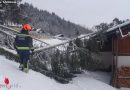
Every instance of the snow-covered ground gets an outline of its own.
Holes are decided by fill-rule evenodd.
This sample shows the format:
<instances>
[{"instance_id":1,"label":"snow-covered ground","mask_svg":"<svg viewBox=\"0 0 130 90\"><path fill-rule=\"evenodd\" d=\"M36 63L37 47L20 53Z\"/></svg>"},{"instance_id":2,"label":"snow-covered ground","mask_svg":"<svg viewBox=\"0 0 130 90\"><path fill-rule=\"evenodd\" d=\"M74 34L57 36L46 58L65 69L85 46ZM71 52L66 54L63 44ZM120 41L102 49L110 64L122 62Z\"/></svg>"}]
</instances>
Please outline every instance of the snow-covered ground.
<instances>
[{"instance_id":1,"label":"snow-covered ground","mask_svg":"<svg viewBox=\"0 0 130 90\"><path fill-rule=\"evenodd\" d=\"M84 77L89 78L93 78L97 80L101 81L107 84L110 84L110 80L111 76L110 78L110 73L97 71L95 72L85 71L84 74L80 74Z\"/></svg>"},{"instance_id":2,"label":"snow-covered ground","mask_svg":"<svg viewBox=\"0 0 130 90\"><path fill-rule=\"evenodd\" d=\"M109 77L109 73L97 72L86 72L82 74L77 75L77 77L72 80L69 84L61 84L52 79L41 74L32 70L27 74L19 70L18 67L19 64L12 61L8 60L3 56L0 56L0 90L7 90L6 86L5 88L5 84L4 82L5 78L8 78L10 82L9 81L8 88L11 84L12 87L9 89L8 90L116 90L116 89L105 83L110 83L108 82Z\"/></svg>"},{"instance_id":3,"label":"snow-covered ground","mask_svg":"<svg viewBox=\"0 0 130 90\"><path fill-rule=\"evenodd\" d=\"M67 40L61 40L53 38L48 38L50 39L39 39L44 42L46 43L43 43L35 40L33 41L33 45L36 47L44 47L50 45L50 46L54 45L59 44L66 41ZM49 45L44 44L47 43Z\"/></svg>"}]
</instances>

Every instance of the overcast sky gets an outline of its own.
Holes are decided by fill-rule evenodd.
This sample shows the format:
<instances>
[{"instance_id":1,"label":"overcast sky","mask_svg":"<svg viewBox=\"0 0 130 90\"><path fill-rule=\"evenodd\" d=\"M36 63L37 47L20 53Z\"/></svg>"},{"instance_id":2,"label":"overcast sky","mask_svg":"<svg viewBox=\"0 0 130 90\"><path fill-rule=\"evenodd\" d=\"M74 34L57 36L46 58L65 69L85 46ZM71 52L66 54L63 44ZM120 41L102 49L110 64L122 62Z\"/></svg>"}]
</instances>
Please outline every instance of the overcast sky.
<instances>
[{"instance_id":1,"label":"overcast sky","mask_svg":"<svg viewBox=\"0 0 130 90\"><path fill-rule=\"evenodd\" d=\"M46 10L50 12L54 12L62 18L66 18L65 19L78 24L83 25L81 26L91 27L95 25L100 24L102 22L108 22L108 23L112 21L115 17L122 19L130 19L130 0L22 0L28 2L28 3L32 3L34 6L39 8L40 9Z\"/></svg>"}]
</instances>

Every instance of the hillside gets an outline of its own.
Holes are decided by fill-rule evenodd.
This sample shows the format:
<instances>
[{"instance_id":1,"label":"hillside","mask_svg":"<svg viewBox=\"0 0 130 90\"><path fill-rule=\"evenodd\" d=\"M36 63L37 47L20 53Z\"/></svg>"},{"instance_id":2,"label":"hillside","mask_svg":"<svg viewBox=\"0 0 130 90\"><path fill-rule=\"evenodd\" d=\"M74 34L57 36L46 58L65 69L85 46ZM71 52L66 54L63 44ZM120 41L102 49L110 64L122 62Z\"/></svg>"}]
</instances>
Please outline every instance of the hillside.
<instances>
[{"instance_id":1,"label":"hillside","mask_svg":"<svg viewBox=\"0 0 130 90\"><path fill-rule=\"evenodd\" d=\"M5 82L4 84L5 77L8 78L9 82L8 87L11 85L12 87L8 90L117 90L112 87L100 81L96 80L93 77L92 79L92 75L82 74L75 78L68 84L61 84L52 79L45 76L37 72L30 70L29 74L27 74L23 72L18 70L18 64L14 62L7 60L5 57L1 56L0 57L0 87L1 85L0 89L3 90L7 90L6 86L5 88Z\"/></svg>"},{"instance_id":2,"label":"hillside","mask_svg":"<svg viewBox=\"0 0 130 90\"><path fill-rule=\"evenodd\" d=\"M64 19L62 19L54 13L50 13L46 11L40 10L27 3L23 3L25 4L21 4L20 7L22 11L24 16L28 16L24 19L28 19L26 20L30 22L28 23L30 23L36 28L41 28L42 30L43 31L47 33L50 33L51 35L62 34L68 37L72 37L78 35L78 34L87 33L91 32L91 31L85 28L75 24L69 21L67 21Z\"/></svg>"}]
</instances>

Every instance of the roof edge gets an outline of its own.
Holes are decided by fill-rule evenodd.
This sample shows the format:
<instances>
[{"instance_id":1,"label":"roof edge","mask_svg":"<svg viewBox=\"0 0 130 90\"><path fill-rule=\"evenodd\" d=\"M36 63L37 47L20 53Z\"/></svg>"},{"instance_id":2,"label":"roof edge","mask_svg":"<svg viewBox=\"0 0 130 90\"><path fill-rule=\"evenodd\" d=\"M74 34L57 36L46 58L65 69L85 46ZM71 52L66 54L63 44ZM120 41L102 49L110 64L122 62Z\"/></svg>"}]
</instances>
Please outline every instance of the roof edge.
<instances>
[{"instance_id":1,"label":"roof edge","mask_svg":"<svg viewBox=\"0 0 130 90\"><path fill-rule=\"evenodd\" d=\"M125 22L116 26L111 28L106 31L107 32L113 31L117 29L130 24L130 21L126 21L128 22Z\"/></svg>"}]
</instances>

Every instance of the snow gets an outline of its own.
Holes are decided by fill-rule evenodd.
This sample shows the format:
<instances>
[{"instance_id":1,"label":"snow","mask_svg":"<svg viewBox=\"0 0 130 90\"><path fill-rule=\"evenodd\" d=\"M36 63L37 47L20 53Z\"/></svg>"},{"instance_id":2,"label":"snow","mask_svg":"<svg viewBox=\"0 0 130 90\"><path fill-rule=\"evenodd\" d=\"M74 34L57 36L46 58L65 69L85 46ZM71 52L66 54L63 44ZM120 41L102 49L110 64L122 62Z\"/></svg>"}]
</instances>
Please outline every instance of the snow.
<instances>
[{"instance_id":1,"label":"snow","mask_svg":"<svg viewBox=\"0 0 130 90\"><path fill-rule=\"evenodd\" d=\"M44 43L36 40L33 40L33 46L36 48L48 46Z\"/></svg>"},{"instance_id":2,"label":"snow","mask_svg":"<svg viewBox=\"0 0 130 90\"><path fill-rule=\"evenodd\" d=\"M55 45L63 42L64 41L66 40L62 40L56 39L50 38L52 39L44 39L43 41L49 44L50 45Z\"/></svg>"},{"instance_id":3,"label":"snow","mask_svg":"<svg viewBox=\"0 0 130 90\"><path fill-rule=\"evenodd\" d=\"M78 38L82 38L82 37L85 37L85 39L89 39L90 37L89 34L82 34L78 36ZM91 33L90 33L91 34ZM88 35L88 36L87 35ZM86 36L87 36L87 37Z\"/></svg>"},{"instance_id":4,"label":"snow","mask_svg":"<svg viewBox=\"0 0 130 90\"><path fill-rule=\"evenodd\" d=\"M110 78L110 73L102 72L98 71L94 72L86 71L85 70L84 77L90 77L103 82L107 84L110 84L110 80L111 76Z\"/></svg>"},{"instance_id":5,"label":"snow","mask_svg":"<svg viewBox=\"0 0 130 90\"><path fill-rule=\"evenodd\" d=\"M34 47L46 47L46 46L53 46L53 45L56 45L65 42L66 40L59 40L59 39L49 38L49 39L40 39L41 41L45 42L45 43L43 43L39 41L36 41L36 40L33 41L33 45L34 45ZM45 43L47 43L46 45ZM49 44L47 45L47 44Z\"/></svg>"},{"instance_id":6,"label":"snow","mask_svg":"<svg viewBox=\"0 0 130 90\"><path fill-rule=\"evenodd\" d=\"M3 86L1 88L1 85L4 85L4 81L5 77L9 79L10 82L8 86L8 88L11 84L13 86L9 89L8 90L116 90L116 89L105 83L103 83L107 81L102 82L97 79L101 79L100 74L105 75L107 76L105 77L104 75L104 78L108 77L108 75L104 73L100 72L86 72L82 74L77 75L77 77L72 80L69 84L61 84L50 78L39 73L32 70L30 70L28 74L25 73L17 69L19 64L12 61L8 60L3 56L0 56L0 90L6 90L8 89L7 88Z\"/></svg>"},{"instance_id":7,"label":"snow","mask_svg":"<svg viewBox=\"0 0 130 90\"><path fill-rule=\"evenodd\" d=\"M4 50L9 52L15 55L17 55L17 52L14 50L12 50L2 46L0 46L0 48L4 49Z\"/></svg>"},{"instance_id":8,"label":"snow","mask_svg":"<svg viewBox=\"0 0 130 90\"><path fill-rule=\"evenodd\" d=\"M108 32L118 29L120 27L126 26L126 25L130 24L130 21L127 21L127 22L120 24L109 29L106 31Z\"/></svg>"},{"instance_id":9,"label":"snow","mask_svg":"<svg viewBox=\"0 0 130 90\"><path fill-rule=\"evenodd\" d=\"M50 39L39 39L44 42L46 42L44 43L40 42L35 40L34 42L33 40L33 44L36 49L34 50L37 51L44 49L44 50L48 48L56 47L56 45L58 49L62 51L66 50L65 49L65 48L64 44L65 46L68 41L69 43L69 40L61 40L53 38L48 38ZM64 46L61 45L62 43L63 45ZM47 43L48 44L44 44L46 43ZM59 45L60 45L60 46L59 47Z\"/></svg>"}]
</instances>

